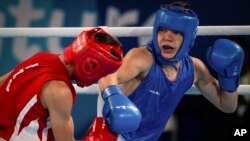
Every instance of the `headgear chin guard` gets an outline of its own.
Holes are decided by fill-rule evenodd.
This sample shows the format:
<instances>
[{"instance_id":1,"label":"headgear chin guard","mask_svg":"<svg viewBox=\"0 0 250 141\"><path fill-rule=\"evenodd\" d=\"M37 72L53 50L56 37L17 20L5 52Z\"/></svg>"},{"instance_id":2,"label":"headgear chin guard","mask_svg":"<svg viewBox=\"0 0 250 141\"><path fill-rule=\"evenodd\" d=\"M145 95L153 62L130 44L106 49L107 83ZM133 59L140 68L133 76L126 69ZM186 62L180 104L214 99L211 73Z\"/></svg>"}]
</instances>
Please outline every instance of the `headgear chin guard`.
<instances>
[{"instance_id":1,"label":"headgear chin guard","mask_svg":"<svg viewBox=\"0 0 250 141\"><path fill-rule=\"evenodd\" d=\"M157 11L154 23L153 30L153 49L156 57L158 61L162 64L172 64L178 61L187 54L188 54L190 50L193 46L196 36L197 30L198 30L199 20L196 13L189 9L184 8L180 6L167 6L165 7L161 6L161 8ZM164 28L179 32L183 34L184 38L182 44L177 53L173 58L169 59L166 58L162 56L158 43L157 36L158 36L158 32L160 28Z\"/></svg>"},{"instance_id":2,"label":"headgear chin guard","mask_svg":"<svg viewBox=\"0 0 250 141\"><path fill-rule=\"evenodd\" d=\"M84 31L75 39L71 45L64 49L64 53L66 65L67 64L73 63L74 69L74 75L77 85L81 87L88 86L94 83L104 76L117 70L122 63L123 53L122 44L121 46L120 42L107 33L101 28L97 27L89 30Z\"/></svg>"}]
</instances>

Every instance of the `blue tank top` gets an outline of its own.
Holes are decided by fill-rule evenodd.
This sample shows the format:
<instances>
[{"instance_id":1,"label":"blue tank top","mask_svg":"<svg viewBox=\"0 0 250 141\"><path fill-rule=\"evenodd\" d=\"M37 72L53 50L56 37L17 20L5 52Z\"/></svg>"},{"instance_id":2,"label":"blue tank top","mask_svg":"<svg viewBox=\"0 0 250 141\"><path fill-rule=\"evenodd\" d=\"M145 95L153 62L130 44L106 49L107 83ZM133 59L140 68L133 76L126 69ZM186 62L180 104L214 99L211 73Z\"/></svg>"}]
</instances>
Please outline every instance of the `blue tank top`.
<instances>
[{"instance_id":1,"label":"blue tank top","mask_svg":"<svg viewBox=\"0 0 250 141\"><path fill-rule=\"evenodd\" d=\"M193 63L190 56L186 55L180 62L181 63L179 72L176 81L171 81L166 77L160 64L159 64L154 60L151 68L148 74L141 83L129 97L140 110L142 115L142 120L139 127L136 131L127 133L123 133L122 136L128 141L156 141L161 134L169 118L173 113L177 105L186 91L192 86L194 79L194 70Z\"/></svg>"}]
</instances>

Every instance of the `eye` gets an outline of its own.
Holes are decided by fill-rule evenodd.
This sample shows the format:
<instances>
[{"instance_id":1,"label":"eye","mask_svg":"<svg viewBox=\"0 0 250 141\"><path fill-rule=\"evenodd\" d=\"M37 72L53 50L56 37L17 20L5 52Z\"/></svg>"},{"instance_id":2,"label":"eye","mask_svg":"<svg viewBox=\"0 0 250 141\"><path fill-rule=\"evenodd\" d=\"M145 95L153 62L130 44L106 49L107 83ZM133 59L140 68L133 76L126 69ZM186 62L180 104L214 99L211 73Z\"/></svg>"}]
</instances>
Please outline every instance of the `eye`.
<instances>
[{"instance_id":1,"label":"eye","mask_svg":"<svg viewBox=\"0 0 250 141\"><path fill-rule=\"evenodd\" d=\"M177 31L171 31L175 34L178 35L182 35L182 33Z\"/></svg>"}]
</instances>

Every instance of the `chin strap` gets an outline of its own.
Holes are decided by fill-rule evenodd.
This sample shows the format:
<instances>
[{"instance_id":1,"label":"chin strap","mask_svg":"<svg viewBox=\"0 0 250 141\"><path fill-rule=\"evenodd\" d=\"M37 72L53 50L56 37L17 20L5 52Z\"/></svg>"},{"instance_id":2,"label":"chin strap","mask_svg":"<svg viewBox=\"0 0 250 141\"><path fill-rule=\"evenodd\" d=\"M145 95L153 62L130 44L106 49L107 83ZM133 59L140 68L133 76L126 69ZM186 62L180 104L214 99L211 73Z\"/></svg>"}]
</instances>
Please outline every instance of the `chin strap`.
<instances>
[{"instance_id":1,"label":"chin strap","mask_svg":"<svg viewBox=\"0 0 250 141\"><path fill-rule=\"evenodd\" d=\"M177 72L178 70L178 69L176 65L175 64L179 62L181 63L181 61L177 61L179 60L173 58L169 59L164 58L160 53L161 52L157 53L157 52L152 41L152 40L150 41L145 45L154 56L155 60L162 66L165 65L172 66Z\"/></svg>"}]
</instances>

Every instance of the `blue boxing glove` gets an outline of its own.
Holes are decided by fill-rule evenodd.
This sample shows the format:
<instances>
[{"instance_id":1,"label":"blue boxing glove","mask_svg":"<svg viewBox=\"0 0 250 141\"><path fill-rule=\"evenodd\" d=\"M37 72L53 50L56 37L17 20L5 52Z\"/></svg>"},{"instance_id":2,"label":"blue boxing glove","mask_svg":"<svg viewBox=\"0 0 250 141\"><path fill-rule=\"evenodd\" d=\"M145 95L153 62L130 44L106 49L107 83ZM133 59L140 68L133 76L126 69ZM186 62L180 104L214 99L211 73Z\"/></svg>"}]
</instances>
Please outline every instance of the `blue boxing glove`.
<instances>
[{"instance_id":1,"label":"blue boxing glove","mask_svg":"<svg viewBox=\"0 0 250 141\"><path fill-rule=\"evenodd\" d=\"M140 112L138 108L134 105L132 101L128 99L128 97L124 95L118 85L111 85L101 92L102 98L104 99L105 103L103 109L103 116L107 121L109 124L111 130L118 133L130 132L136 130L139 126L142 117Z\"/></svg>"},{"instance_id":2,"label":"blue boxing glove","mask_svg":"<svg viewBox=\"0 0 250 141\"><path fill-rule=\"evenodd\" d=\"M232 92L236 91L239 85L239 79L242 67L244 57L244 53L242 49L239 45L232 41L227 39L219 39L215 41L213 46L208 48L207 53L207 60L209 64L218 74L218 78L219 84L221 89L228 92Z\"/></svg>"}]
</instances>

